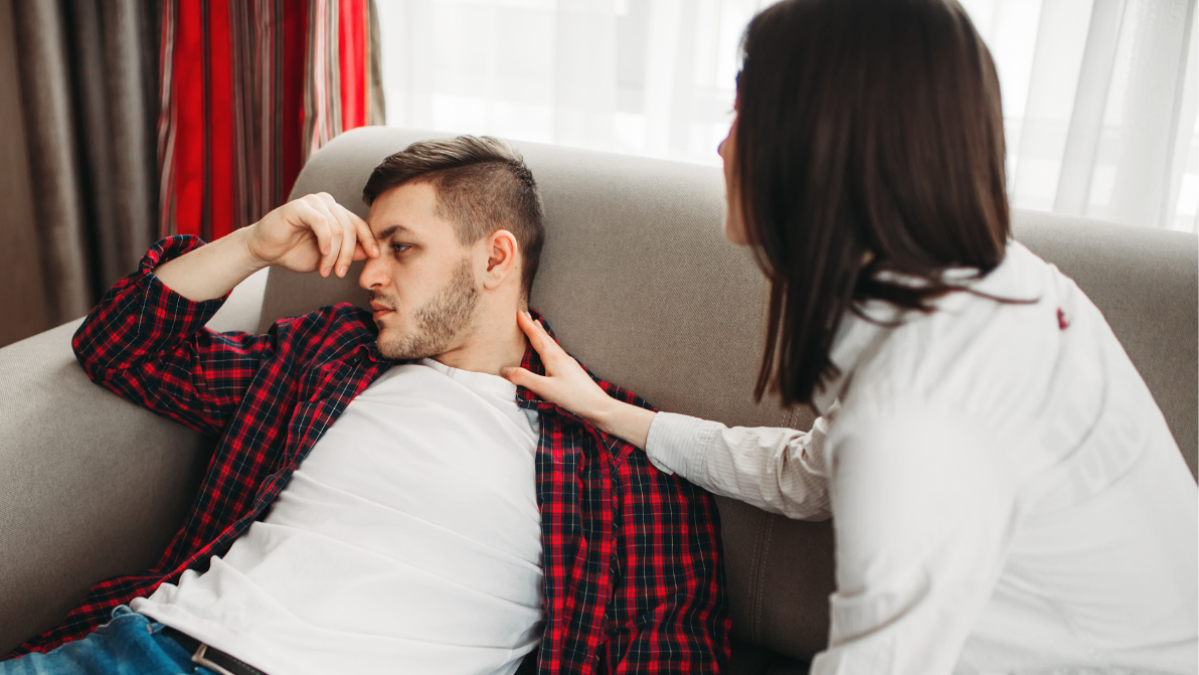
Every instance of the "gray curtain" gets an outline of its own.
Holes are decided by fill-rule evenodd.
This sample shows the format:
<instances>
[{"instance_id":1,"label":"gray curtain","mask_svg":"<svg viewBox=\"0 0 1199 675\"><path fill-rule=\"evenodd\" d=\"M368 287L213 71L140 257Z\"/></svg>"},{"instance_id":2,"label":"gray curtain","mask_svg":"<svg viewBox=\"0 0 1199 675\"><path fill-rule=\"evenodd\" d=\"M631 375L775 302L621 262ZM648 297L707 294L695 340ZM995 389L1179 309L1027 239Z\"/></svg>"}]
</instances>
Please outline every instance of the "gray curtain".
<instances>
[{"instance_id":1,"label":"gray curtain","mask_svg":"<svg viewBox=\"0 0 1199 675\"><path fill-rule=\"evenodd\" d=\"M11 6L35 229L34 246L44 290L46 319L51 327L86 314L109 285L131 271L156 234L157 195L158 35L160 24L160 0L14 0Z\"/></svg>"}]
</instances>

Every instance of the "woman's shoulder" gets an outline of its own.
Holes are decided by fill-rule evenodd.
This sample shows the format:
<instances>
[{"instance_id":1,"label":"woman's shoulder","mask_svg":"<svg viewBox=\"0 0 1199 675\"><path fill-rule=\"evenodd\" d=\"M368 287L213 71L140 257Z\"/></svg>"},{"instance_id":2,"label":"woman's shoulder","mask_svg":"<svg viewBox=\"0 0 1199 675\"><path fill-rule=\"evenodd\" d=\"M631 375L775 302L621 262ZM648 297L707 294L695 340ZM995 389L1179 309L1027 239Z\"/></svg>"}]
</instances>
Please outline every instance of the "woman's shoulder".
<instances>
[{"instance_id":1,"label":"woman's shoulder","mask_svg":"<svg viewBox=\"0 0 1199 675\"><path fill-rule=\"evenodd\" d=\"M1061 273L1013 241L1002 264L985 277L940 299L931 313L906 312L892 326L878 325L874 344L859 356L841 401L845 408L882 414L898 409L916 410L935 409L976 419L979 423L1007 427L1007 420L1026 418L1035 414L1039 392L1048 392L1065 350L1058 308L1065 302L1062 291L1072 285ZM856 316L853 321L871 321Z\"/></svg>"}]
</instances>

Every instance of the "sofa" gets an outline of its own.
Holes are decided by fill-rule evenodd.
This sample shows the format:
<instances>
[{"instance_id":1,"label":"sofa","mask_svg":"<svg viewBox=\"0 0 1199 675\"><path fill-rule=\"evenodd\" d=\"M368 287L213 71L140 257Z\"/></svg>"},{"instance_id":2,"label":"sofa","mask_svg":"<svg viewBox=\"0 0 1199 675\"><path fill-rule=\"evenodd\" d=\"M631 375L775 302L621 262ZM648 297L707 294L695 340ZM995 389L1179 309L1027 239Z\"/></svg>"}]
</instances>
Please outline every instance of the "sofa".
<instances>
[{"instance_id":1,"label":"sofa","mask_svg":"<svg viewBox=\"0 0 1199 675\"><path fill-rule=\"evenodd\" d=\"M545 314L565 347L601 376L632 389L661 408L740 425L811 426L808 409L783 410L773 398L755 405L752 395L762 343L766 286L748 251L728 245L722 237L723 187L720 169L529 143L517 143L541 187L546 211L547 240L530 304ZM0 350L0 654L59 621L96 580L152 566L188 512L214 442L130 404L86 380L70 349L77 320ZM1195 235L1017 210L1013 225L1014 237L1072 277L1102 310L1161 407L1192 474L1196 472L1198 243ZM828 597L834 586L831 524L792 521L725 498L718 498L735 644L730 673L806 673L806 662L827 641ZM264 331L274 320L336 302L367 303L357 281L358 262L344 280L270 269L244 282L208 326L218 330ZM373 127L340 135L308 161L291 194L324 191L365 217L360 188L377 162L414 141L445 134Z\"/></svg>"}]
</instances>

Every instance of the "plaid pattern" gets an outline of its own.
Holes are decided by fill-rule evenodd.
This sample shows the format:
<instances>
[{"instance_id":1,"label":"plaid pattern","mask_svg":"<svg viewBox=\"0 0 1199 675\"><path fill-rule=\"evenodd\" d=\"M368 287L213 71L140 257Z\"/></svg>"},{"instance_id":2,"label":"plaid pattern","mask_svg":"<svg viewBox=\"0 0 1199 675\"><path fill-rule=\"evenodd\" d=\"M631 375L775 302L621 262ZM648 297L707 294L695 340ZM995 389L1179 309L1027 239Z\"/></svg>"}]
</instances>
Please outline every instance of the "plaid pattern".
<instances>
[{"instance_id":1,"label":"plaid pattern","mask_svg":"<svg viewBox=\"0 0 1199 675\"><path fill-rule=\"evenodd\" d=\"M262 517L311 448L355 396L392 365L377 352L376 329L368 311L346 303L276 322L267 334L218 333L202 328L224 299L195 303L169 290L153 274L154 266L204 244L193 236L179 235L159 241L144 257L138 271L114 285L77 331L72 344L88 376L109 390L202 433L221 436L190 516L152 569L98 583L62 625L26 643L12 654L49 650L86 634L108 618L114 606L151 593L162 582L176 582L185 569L205 570L212 554L223 555L252 522ZM723 669L729 654L729 624L715 503L702 489L652 469L644 453L520 387L517 404L539 412L541 435L536 461L537 496L542 518L545 632L539 649L522 670L544 673L715 673ZM597 379L610 395L646 408L648 404L633 394ZM539 356L529 347L522 365L543 375Z\"/></svg>"}]
</instances>

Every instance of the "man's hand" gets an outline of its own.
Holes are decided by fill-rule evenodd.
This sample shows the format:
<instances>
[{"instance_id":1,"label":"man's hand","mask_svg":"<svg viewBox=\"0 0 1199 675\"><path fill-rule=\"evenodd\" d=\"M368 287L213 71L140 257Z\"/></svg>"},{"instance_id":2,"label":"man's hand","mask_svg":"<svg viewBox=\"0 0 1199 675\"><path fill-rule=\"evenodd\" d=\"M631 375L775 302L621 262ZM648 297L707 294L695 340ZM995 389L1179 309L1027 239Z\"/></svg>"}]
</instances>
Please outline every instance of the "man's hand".
<instances>
[{"instance_id":1,"label":"man's hand","mask_svg":"<svg viewBox=\"0 0 1199 675\"><path fill-rule=\"evenodd\" d=\"M319 270L326 278L332 272L343 278L353 261L379 257L379 248L369 228L363 220L340 205L326 192L296 199L273 210L256 223L158 266L154 271L159 280L178 294L196 302L222 297L253 273L270 265L279 265L293 271L305 273Z\"/></svg>"},{"instance_id":2,"label":"man's hand","mask_svg":"<svg viewBox=\"0 0 1199 675\"><path fill-rule=\"evenodd\" d=\"M325 192L305 196L287 203L273 210L249 228L245 242L251 256L266 265L278 265L292 271L304 273L318 271L326 278L332 272L343 278L352 262L378 256L378 245L365 221L335 201L331 195Z\"/></svg>"}]
</instances>

